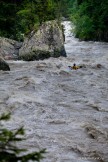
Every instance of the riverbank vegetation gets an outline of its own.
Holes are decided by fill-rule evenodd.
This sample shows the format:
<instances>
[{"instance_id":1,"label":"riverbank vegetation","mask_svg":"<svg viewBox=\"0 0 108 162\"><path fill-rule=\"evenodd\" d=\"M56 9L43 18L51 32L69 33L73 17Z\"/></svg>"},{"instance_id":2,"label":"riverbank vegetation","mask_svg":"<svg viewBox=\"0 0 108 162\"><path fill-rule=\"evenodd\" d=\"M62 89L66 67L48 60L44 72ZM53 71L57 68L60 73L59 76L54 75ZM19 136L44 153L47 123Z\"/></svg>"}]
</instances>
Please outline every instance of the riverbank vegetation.
<instances>
[{"instance_id":1,"label":"riverbank vegetation","mask_svg":"<svg viewBox=\"0 0 108 162\"><path fill-rule=\"evenodd\" d=\"M108 1L104 0L73 0L9 0L1 0L0 5L0 36L6 37L14 39L21 41L23 38L24 34L26 35L32 31L33 30L37 30L39 26L43 22L48 20L52 20L56 19L60 20L62 16L70 19L75 26L74 32L75 36L83 40L105 41L108 41L108 16L107 18L108 12Z\"/></svg>"},{"instance_id":2,"label":"riverbank vegetation","mask_svg":"<svg viewBox=\"0 0 108 162\"><path fill-rule=\"evenodd\" d=\"M60 16L59 2L54 0L15 0L9 0L11 1L6 0L0 2L0 36L7 37L12 39L19 40L19 41L23 39L23 35L26 34L27 34L33 30L35 30L45 21L57 19L59 20Z\"/></svg>"},{"instance_id":3,"label":"riverbank vegetation","mask_svg":"<svg viewBox=\"0 0 108 162\"><path fill-rule=\"evenodd\" d=\"M76 37L80 38L81 40L85 40L102 41L108 41L108 6L108 1L104 0L82 0L65 0L68 1L68 15L69 15L72 22L75 26L74 32Z\"/></svg>"}]
</instances>

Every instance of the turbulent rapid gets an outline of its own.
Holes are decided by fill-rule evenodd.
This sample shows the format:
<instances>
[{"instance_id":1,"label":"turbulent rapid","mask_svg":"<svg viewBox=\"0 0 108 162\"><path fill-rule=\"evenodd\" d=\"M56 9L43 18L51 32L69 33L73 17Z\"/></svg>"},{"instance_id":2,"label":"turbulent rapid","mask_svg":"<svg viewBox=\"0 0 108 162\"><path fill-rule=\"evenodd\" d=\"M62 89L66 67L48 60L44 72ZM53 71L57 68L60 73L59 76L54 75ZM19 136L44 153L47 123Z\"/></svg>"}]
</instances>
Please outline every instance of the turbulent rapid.
<instances>
[{"instance_id":1,"label":"turbulent rapid","mask_svg":"<svg viewBox=\"0 0 108 162\"><path fill-rule=\"evenodd\" d=\"M47 149L46 158L41 161L44 162L108 162L108 43L103 42L81 41L75 38L73 34L71 34L71 23L67 21L63 23L65 27L65 48L67 53L67 57L53 58L37 61L28 62L20 61L8 61L11 71L8 72L0 71L0 112L11 112L12 116L11 121L5 124L7 127L13 130L22 126L25 128L27 141L22 141L19 145L31 151L39 150L45 148ZM67 66L72 66L75 62L77 66L82 64L82 68L76 70L72 70Z\"/></svg>"}]
</instances>

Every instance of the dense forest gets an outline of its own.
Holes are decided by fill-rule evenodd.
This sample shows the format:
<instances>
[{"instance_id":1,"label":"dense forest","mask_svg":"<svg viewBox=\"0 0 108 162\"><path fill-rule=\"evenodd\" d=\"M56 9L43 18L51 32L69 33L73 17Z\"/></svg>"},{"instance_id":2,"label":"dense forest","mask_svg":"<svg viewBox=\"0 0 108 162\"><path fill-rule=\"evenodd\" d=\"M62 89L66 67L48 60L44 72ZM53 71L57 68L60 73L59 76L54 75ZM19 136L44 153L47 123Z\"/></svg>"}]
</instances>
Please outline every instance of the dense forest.
<instances>
[{"instance_id":1,"label":"dense forest","mask_svg":"<svg viewBox=\"0 0 108 162\"><path fill-rule=\"evenodd\" d=\"M34 29L38 29L39 25L43 22L49 20L58 19L59 21L62 16L70 19L75 26L74 32L76 37L80 38L82 40L93 40L104 41L108 41L108 16L107 18L108 12L108 1L104 0L73 0L1 0L0 5L0 36L6 37L18 40L22 40L23 36L23 34L27 34Z\"/></svg>"},{"instance_id":2,"label":"dense forest","mask_svg":"<svg viewBox=\"0 0 108 162\"><path fill-rule=\"evenodd\" d=\"M37 29L40 24L45 21L49 20L56 19L56 17L59 17L59 13L57 9L58 9L57 4L58 6L58 2L54 2L53 0L44 0L46 1L40 0L4 0L0 2L0 35L6 37L13 38L11 39L21 40L22 34L28 34L31 30L36 29Z\"/></svg>"},{"instance_id":3,"label":"dense forest","mask_svg":"<svg viewBox=\"0 0 108 162\"><path fill-rule=\"evenodd\" d=\"M108 1L106 0L74 0L73 3L72 8L70 10L70 14L72 22L74 23L76 28L75 29L75 36L81 39L82 40L93 40L104 41L108 41Z\"/></svg>"}]
</instances>

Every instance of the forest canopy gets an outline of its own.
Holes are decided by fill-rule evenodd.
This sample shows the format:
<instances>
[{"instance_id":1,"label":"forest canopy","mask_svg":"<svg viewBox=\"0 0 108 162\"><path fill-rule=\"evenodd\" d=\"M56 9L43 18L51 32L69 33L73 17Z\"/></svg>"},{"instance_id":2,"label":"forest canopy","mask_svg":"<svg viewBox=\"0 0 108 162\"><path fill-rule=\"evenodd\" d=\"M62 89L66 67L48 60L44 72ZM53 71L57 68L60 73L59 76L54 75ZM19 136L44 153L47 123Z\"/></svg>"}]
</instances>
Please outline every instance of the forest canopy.
<instances>
[{"instance_id":1,"label":"forest canopy","mask_svg":"<svg viewBox=\"0 0 108 162\"><path fill-rule=\"evenodd\" d=\"M57 2L53 0L4 0L0 2L0 36L2 36L18 40L21 40L22 34L27 34L34 29L37 29L40 24L45 21L52 20L58 18L59 18L59 11L58 2Z\"/></svg>"},{"instance_id":2,"label":"forest canopy","mask_svg":"<svg viewBox=\"0 0 108 162\"><path fill-rule=\"evenodd\" d=\"M72 0L73 2L73 3L72 7L70 11L70 15L71 19L75 26L75 31L74 29L75 35L75 36L81 39L82 40L89 40L108 41L108 1L106 0Z\"/></svg>"},{"instance_id":3,"label":"forest canopy","mask_svg":"<svg viewBox=\"0 0 108 162\"><path fill-rule=\"evenodd\" d=\"M76 37L80 38L82 40L91 40L104 41L108 41L108 1L106 0L54 0L1 0L0 3L0 36L6 37L14 39L21 41L24 33L25 35L29 33L33 30L37 30L39 26L43 22L56 19L60 21L62 16L67 18L70 19L75 26L74 32Z\"/></svg>"}]
</instances>

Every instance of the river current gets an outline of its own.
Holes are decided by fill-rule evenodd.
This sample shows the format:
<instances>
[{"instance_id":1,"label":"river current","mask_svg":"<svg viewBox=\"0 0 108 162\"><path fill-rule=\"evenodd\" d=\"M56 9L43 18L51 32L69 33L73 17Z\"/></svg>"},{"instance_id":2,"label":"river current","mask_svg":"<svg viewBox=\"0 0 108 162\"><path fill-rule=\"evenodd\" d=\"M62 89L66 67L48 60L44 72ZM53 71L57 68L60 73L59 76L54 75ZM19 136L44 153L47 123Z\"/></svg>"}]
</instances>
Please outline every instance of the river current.
<instances>
[{"instance_id":1,"label":"river current","mask_svg":"<svg viewBox=\"0 0 108 162\"><path fill-rule=\"evenodd\" d=\"M11 71L8 72L0 71L0 112L11 112L12 116L10 121L6 123L6 127L12 130L24 126L27 140L20 143L19 146L27 149L31 152L45 148L47 149L46 158L41 161L44 162L108 162L108 43L103 42L81 41L75 38L71 31L71 26L70 22L66 21L63 23L65 27L65 48L67 53L67 57L53 58L37 61L28 62L20 61L8 61ZM72 70L67 66L71 66L75 63L84 66L80 69L76 70Z\"/></svg>"}]
</instances>

